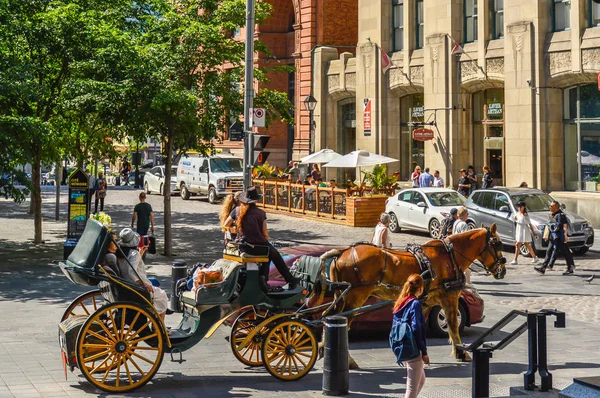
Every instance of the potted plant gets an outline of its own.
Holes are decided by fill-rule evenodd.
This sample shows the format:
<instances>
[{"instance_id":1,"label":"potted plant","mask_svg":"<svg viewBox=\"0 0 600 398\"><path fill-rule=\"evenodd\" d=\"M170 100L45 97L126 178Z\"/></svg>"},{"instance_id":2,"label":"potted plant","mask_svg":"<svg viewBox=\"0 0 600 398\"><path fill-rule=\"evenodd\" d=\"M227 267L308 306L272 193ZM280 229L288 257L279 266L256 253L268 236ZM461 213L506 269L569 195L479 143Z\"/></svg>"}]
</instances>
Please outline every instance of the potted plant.
<instances>
[{"instance_id":1,"label":"potted plant","mask_svg":"<svg viewBox=\"0 0 600 398\"><path fill-rule=\"evenodd\" d=\"M387 174L387 167L384 165L375 165L371 171L362 172L364 176L364 181L372 188L374 193L378 193L381 191L389 191L396 184L397 180L395 176Z\"/></svg>"},{"instance_id":2,"label":"potted plant","mask_svg":"<svg viewBox=\"0 0 600 398\"><path fill-rule=\"evenodd\" d=\"M264 165L258 165L254 167L253 172L253 177L259 179L264 179L271 178L272 174L276 172L276 168L272 166L271 166L267 163L262 164Z\"/></svg>"}]
</instances>

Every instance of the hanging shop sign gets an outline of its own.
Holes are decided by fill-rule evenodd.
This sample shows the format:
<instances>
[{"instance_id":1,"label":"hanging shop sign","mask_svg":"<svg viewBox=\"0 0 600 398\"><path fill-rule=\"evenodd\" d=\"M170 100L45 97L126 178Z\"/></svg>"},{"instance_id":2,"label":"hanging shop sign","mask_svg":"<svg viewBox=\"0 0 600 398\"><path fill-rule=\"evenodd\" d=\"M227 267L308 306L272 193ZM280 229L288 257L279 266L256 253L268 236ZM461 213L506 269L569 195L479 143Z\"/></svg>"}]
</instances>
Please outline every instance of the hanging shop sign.
<instances>
[{"instance_id":1,"label":"hanging shop sign","mask_svg":"<svg viewBox=\"0 0 600 398\"><path fill-rule=\"evenodd\" d=\"M425 128L420 128L413 130L412 137L414 140L421 141L426 141L431 140L433 139L435 135L433 130Z\"/></svg>"},{"instance_id":2,"label":"hanging shop sign","mask_svg":"<svg viewBox=\"0 0 600 398\"><path fill-rule=\"evenodd\" d=\"M371 110L372 100L367 98L368 99L364 99L363 125L364 135L365 136L371 136L372 124L372 112Z\"/></svg>"}]
</instances>

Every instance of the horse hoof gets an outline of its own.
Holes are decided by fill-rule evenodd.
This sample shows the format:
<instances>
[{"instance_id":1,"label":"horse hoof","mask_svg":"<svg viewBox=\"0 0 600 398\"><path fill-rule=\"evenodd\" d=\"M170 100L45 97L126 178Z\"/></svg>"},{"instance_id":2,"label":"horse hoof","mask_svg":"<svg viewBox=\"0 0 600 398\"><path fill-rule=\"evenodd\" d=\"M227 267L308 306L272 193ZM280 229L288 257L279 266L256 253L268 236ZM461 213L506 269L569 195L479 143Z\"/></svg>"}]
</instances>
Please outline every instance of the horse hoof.
<instances>
[{"instance_id":1,"label":"horse hoof","mask_svg":"<svg viewBox=\"0 0 600 398\"><path fill-rule=\"evenodd\" d=\"M353 361L349 363L349 369L351 370L355 370L360 369L357 363Z\"/></svg>"},{"instance_id":2,"label":"horse hoof","mask_svg":"<svg viewBox=\"0 0 600 398\"><path fill-rule=\"evenodd\" d=\"M461 362L472 362L472 360L471 356L467 353L465 351L463 359L462 357L457 359Z\"/></svg>"},{"instance_id":3,"label":"horse hoof","mask_svg":"<svg viewBox=\"0 0 600 398\"><path fill-rule=\"evenodd\" d=\"M318 358L319 360L323 358L324 354L324 346L322 346L318 348Z\"/></svg>"}]
</instances>

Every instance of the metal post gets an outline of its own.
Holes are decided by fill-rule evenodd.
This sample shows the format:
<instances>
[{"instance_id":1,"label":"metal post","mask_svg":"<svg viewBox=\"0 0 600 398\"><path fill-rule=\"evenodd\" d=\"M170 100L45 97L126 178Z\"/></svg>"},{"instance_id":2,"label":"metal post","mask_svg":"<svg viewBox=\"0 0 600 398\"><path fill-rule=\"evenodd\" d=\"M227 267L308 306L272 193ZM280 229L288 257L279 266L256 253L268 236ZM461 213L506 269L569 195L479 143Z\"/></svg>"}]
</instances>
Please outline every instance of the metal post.
<instances>
[{"instance_id":1,"label":"metal post","mask_svg":"<svg viewBox=\"0 0 600 398\"><path fill-rule=\"evenodd\" d=\"M535 374L538 368L537 345L537 317L536 313L527 313L528 339L528 361L529 363L527 372L524 375L524 389L529 390L534 390L535 386Z\"/></svg>"},{"instance_id":2,"label":"metal post","mask_svg":"<svg viewBox=\"0 0 600 398\"><path fill-rule=\"evenodd\" d=\"M541 380L541 384L540 391L545 392L549 391L552 387L552 374L548 371L547 350L547 341L546 318L546 314L542 313L537 313L537 324L538 330L537 337L539 365L539 372Z\"/></svg>"},{"instance_id":3,"label":"metal post","mask_svg":"<svg viewBox=\"0 0 600 398\"><path fill-rule=\"evenodd\" d=\"M309 113L309 153L311 154L315 152L315 141L314 120L314 111L310 110Z\"/></svg>"},{"instance_id":4,"label":"metal post","mask_svg":"<svg viewBox=\"0 0 600 398\"><path fill-rule=\"evenodd\" d=\"M485 349L476 349L473 351L472 372L472 398L485 398L489 397L489 375L490 377L489 361L492 356L492 351Z\"/></svg>"},{"instance_id":5,"label":"metal post","mask_svg":"<svg viewBox=\"0 0 600 398\"><path fill-rule=\"evenodd\" d=\"M177 295L177 282L181 279L187 277L187 266L185 261L179 260L173 261L172 268L171 295L169 302L169 309L176 312L182 312L179 308L179 299Z\"/></svg>"},{"instance_id":6,"label":"metal post","mask_svg":"<svg viewBox=\"0 0 600 398\"><path fill-rule=\"evenodd\" d=\"M245 54L245 85L244 108L244 185L244 190L249 188L251 185L252 141L249 136L252 127L250 124L250 110L253 106L253 97L254 93L253 86L253 74L254 62L253 58L254 52L254 0L246 0L246 31Z\"/></svg>"},{"instance_id":7,"label":"metal post","mask_svg":"<svg viewBox=\"0 0 600 398\"><path fill-rule=\"evenodd\" d=\"M349 373L348 350L348 319L342 316L332 316L325 319L325 340L322 391L324 395L331 396L344 396L348 394L349 388Z\"/></svg>"}]
</instances>

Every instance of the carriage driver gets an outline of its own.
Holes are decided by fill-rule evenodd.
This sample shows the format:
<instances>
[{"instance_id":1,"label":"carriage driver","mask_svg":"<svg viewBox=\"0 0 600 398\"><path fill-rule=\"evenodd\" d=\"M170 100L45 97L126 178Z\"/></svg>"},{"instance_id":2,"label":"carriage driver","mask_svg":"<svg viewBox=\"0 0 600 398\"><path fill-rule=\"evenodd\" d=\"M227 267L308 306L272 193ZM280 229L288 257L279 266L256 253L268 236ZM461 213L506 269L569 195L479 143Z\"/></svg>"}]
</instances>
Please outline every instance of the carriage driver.
<instances>
[{"instance_id":1,"label":"carriage driver","mask_svg":"<svg viewBox=\"0 0 600 398\"><path fill-rule=\"evenodd\" d=\"M240 244L240 249L249 254L259 255L264 253L264 248L268 246L269 252L269 259L272 261L279 272L285 279L288 284L289 291L295 289L298 283L297 279L293 277L280 253L276 250L268 240L269 236L266 219L266 213L255 205L256 201L261 198L253 185L239 196L240 206L233 209L223 225L224 228L228 228L234 224L237 226L237 235L236 239Z\"/></svg>"},{"instance_id":2,"label":"carriage driver","mask_svg":"<svg viewBox=\"0 0 600 398\"><path fill-rule=\"evenodd\" d=\"M126 228L120 231L118 243L121 250L117 250L116 254L118 261L118 265L122 278L130 282L141 285L151 294L152 299L152 303L163 321L168 308L168 298L165 291L152 285L146 274L145 266L140 253L137 249L140 241L140 235L130 228ZM132 266L135 271L133 273ZM127 261L132 265L130 266Z\"/></svg>"}]
</instances>

